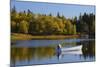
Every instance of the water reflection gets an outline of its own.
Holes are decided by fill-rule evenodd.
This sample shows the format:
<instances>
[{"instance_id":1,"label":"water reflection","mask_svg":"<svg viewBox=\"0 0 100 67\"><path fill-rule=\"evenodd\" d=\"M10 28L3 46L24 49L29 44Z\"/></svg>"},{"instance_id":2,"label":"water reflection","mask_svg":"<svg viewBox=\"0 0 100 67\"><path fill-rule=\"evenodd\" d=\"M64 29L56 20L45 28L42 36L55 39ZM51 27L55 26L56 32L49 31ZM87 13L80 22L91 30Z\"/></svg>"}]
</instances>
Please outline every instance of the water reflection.
<instances>
[{"instance_id":1,"label":"water reflection","mask_svg":"<svg viewBox=\"0 0 100 67\"><path fill-rule=\"evenodd\" d=\"M62 58L62 56L70 54L74 55L72 54L76 55L79 55L80 57L81 59L81 57L85 59L83 60L85 60L89 58L89 59L93 59L94 58L95 60L95 41L93 40L89 40L91 41L83 41L77 42L76 46L77 45L82 45L82 47L83 45L82 50L70 52L67 52L57 53L58 60ZM74 42L74 44L75 44L75 43Z\"/></svg>"},{"instance_id":2,"label":"water reflection","mask_svg":"<svg viewBox=\"0 0 100 67\"><path fill-rule=\"evenodd\" d=\"M55 54L55 50L54 47L30 47L32 48L28 47L30 48L26 47L22 47L20 48L16 47L12 47L11 50L11 60L12 58L11 62L15 64L17 60L18 61L22 61L25 60L29 61L33 59L36 60L40 60L46 58L50 58Z\"/></svg>"},{"instance_id":3,"label":"water reflection","mask_svg":"<svg viewBox=\"0 0 100 67\"><path fill-rule=\"evenodd\" d=\"M23 62L23 66L24 65L26 65L24 62L25 61L30 62L31 60L35 61L36 60L40 61L39 60L45 59L45 61L49 61L46 59L51 59L55 57L56 57L56 61L55 60L53 60L58 63L57 59L58 60L63 60L58 58L63 58L63 55L68 54L66 53L62 55L61 53L57 53L56 48L56 46L51 46L53 47L49 46L44 46L42 47L12 47L11 50L11 65L15 66L18 65L22 65L17 63L19 62ZM80 51L82 51L82 55L79 54L80 57L78 58L84 58L85 60L91 58L89 59L93 59L95 56L95 41L93 40L91 41L82 41L75 43L71 44L73 43L70 44L74 45L72 44L77 45L78 45L82 44L83 46L82 50ZM64 43L63 47L67 47L69 45L65 45ZM74 59L75 59L76 56L70 58ZM80 59L80 61L83 61L83 59ZM69 58L68 56L64 58ZM68 60L65 61L68 62ZM52 63L51 61L50 63ZM34 64L33 62L32 64Z\"/></svg>"},{"instance_id":4,"label":"water reflection","mask_svg":"<svg viewBox=\"0 0 100 67\"><path fill-rule=\"evenodd\" d=\"M84 59L87 59L88 57L92 59L93 57L94 59L95 53L95 41L84 41L83 43L82 41L83 47L82 52L83 50L83 55Z\"/></svg>"}]
</instances>

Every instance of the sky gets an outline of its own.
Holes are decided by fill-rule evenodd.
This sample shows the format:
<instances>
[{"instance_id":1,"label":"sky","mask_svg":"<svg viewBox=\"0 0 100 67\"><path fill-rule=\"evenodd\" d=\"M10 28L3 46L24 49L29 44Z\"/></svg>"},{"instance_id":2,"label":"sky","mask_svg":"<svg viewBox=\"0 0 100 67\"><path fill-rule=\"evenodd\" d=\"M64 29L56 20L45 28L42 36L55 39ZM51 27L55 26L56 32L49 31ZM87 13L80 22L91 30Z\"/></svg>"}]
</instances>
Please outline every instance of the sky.
<instances>
[{"instance_id":1,"label":"sky","mask_svg":"<svg viewBox=\"0 0 100 67\"><path fill-rule=\"evenodd\" d=\"M17 11L20 12L21 11L25 11L23 10L27 11L28 9L32 11L33 13L38 14L47 14L47 15L51 13L53 16L56 16L59 11L60 16L61 15L63 15L67 18L72 18L76 16L77 16L77 17L81 14L79 13L84 14L84 12L89 13L94 13L95 15L95 6L91 5L83 5L85 6L81 5L67 4L59 4L55 3L57 4L53 3L49 3L37 2L32 2L18 1L14 1L12 0L11 3L11 7L12 9L15 5Z\"/></svg>"}]
</instances>

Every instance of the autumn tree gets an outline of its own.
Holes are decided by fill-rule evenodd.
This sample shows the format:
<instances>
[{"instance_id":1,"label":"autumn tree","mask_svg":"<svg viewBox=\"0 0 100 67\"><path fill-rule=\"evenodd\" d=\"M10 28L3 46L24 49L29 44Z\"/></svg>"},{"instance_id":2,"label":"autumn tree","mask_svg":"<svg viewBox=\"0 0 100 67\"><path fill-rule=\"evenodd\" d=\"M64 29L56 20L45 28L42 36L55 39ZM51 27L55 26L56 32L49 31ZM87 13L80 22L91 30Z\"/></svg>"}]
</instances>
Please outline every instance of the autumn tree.
<instances>
[{"instance_id":1,"label":"autumn tree","mask_svg":"<svg viewBox=\"0 0 100 67\"><path fill-rule=\"evenodd\" d=\"M20 33L24 33L27 34L28 32L28 23L27 22L23 20L23 21L20 22L19 27L19 31Z\"/></svg>"}]
</instances>

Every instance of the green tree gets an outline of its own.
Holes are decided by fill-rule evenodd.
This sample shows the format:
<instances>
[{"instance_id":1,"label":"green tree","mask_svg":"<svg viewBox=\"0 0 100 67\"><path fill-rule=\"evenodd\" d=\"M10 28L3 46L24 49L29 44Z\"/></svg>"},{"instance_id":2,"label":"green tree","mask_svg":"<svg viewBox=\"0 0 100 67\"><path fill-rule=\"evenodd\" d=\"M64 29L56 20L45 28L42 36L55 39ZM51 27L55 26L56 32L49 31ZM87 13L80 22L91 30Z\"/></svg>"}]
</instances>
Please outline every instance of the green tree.
<instances>
[{"instance_id":1,"label":"green tree","mask_svg":"<svg viewBox=\"0 0 100 67\"><path fill-rule=\"evenodd\" d=\"M72 34L72 27L73 27L70 21L71 20L67 20L66 24L65 22L65 26L67 33L68 34Z\"/></svg>"},{"instance_id":2,"label":"green tree","mask_svg":"<svg viewBox=\"0 0 100 67\"><path fill-rule=\"evenodd\" d=\"M28 23L27 22L23 20L23 21L20 22L19 27L19 31L20 33L24 33L27 34L28 32Z\"/></svg>"},{"instance_id":3,"label":"green tree","mask_svg":"<svg viewBox=\"0 0 100 67\"><path fill-rule=\"evenodd\" d=\"M57 18L61 18L60 13L59 15L59 11L57 14Z\"/></svg>"},{"instance_id":4,"label":"green tree","mask_svg":"<svg viewBox=\"0 0 100 67\"><path fill-rule=\"evenodd\" d=\"M77 33L76 30L76 25L74 23L73 27L72 31L73 30L72 34L76 34Z\"/></svg>"},{"instance_id":5,"label":"green tree","mask_svg":"<svg viewBox=\"0 0 100 67\"><path fill-rule=\"evenodd\" d=\"M15 21L11 21L11 32L16 32L17 30L16 31L17 26Z\"/></svg>"}]
</instances>

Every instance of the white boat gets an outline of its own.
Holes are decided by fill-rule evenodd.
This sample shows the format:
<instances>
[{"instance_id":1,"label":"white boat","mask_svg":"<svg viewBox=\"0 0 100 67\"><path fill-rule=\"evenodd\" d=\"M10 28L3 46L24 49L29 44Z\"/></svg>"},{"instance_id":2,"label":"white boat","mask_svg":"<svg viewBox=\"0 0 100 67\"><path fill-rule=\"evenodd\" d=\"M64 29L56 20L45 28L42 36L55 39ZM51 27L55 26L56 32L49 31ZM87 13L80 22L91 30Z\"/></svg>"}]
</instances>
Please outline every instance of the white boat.
<instances>
[{"instance_id":1,"label":"white boat","mask_svg":"<svg viewBox=\"0 0 100 67\"><path fill-rule=\"evenodd\" d=\"M82 45L71 47L65 48L61 47L60 43L59 46L60 50L61 48L61 52L67 52L71 51L69 52L73 51L77 51L82 50Z\"/></svg>"},{"instance_id":2,"label":"white boat","mask_svg":"<svg viewBox=\"0 0 100 67\"><path fill-rule=\"evenodd\" d=\"M67 51L78 51L82 49L82 45L78 45L80 46L76 46L67 48L61 48L61 50L62 52Z\"/></svg>"},{"instance_id":3,"label":"white boat","mask_svg":"<svg viewBox=\"0 0 100 67\"><path fill-rule=\"evenodd\" d=\"M58 53L58 57L59 59L64 55L68 55L70 54L73 55L71 54L76 55L82 55L83 54L82 51L82 45L72 47L64 48L61 46L61 44L58 45L58 51L59 49Z\"/></svg>"}]
</instances>

